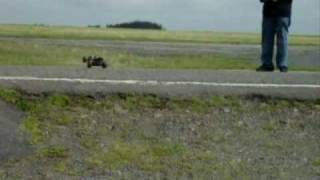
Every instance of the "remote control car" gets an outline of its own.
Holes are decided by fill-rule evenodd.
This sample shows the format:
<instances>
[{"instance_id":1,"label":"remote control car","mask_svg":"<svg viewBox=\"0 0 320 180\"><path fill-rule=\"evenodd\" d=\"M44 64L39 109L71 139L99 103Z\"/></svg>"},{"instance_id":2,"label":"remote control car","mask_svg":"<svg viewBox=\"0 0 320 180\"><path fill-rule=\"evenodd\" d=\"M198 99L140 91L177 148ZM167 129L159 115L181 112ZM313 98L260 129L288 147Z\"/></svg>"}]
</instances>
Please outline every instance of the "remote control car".
<instances>
[{"instance_id":1,"label":"remote control car","mask_svg":"<svg viewBox=\"0 0 320 180\"><path fill-rule=\"evenodd\" d=\"M103 68L107 68L107 66L108 66L106 62L102 57L93 56L89 56L87 57L83 57L83 63L86 63L88 68L91 68L93 66L101 66Z\"/></svg>"}]
</instances>

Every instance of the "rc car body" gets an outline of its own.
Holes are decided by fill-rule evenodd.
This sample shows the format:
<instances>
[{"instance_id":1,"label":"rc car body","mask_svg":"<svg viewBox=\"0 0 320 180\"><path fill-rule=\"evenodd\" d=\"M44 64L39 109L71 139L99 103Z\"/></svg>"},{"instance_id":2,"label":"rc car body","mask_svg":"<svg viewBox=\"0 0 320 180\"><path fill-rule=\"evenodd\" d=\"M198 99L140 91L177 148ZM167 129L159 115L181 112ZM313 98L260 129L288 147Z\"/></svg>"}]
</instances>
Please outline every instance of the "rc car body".
<instances>
[{"instance_id":1,"label":"rc car body","mask_svg":"<svg viewBox=\"0 0 320 180\"><path fill-rule=\"evenodd\" d=\"M103 68L107 68L108 64L107 63L104 59L104 58L96 56L89 56L87 57L83 57L83 63L86 63L88 68L91 68L93 66L101 66Z\"/></svg>"}]
</instances>

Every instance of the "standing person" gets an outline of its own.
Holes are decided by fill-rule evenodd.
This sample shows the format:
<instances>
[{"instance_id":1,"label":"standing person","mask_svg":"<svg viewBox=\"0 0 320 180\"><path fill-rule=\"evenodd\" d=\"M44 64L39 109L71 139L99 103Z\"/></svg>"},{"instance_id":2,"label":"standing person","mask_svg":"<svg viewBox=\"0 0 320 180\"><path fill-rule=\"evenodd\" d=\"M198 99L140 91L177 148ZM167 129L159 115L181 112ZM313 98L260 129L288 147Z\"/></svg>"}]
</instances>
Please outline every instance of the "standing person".
<instances>
[{"instance_id":1,"label":"standing person","mask_svg":"<svg viewBox=\"0 0 320 180\"><path fill-rule=\"evenodd\" d=\"M256 71L274 71L273 56L275 37L276 37L277 50L276 61L276 65L280 72L288 72L288 37L289 29L291 22L292 0L259 0L264 3L263 10L262 37L262 43L261 41L262 48L262 52L261 57L262 65Z\"/></svg>"}]
</instances>

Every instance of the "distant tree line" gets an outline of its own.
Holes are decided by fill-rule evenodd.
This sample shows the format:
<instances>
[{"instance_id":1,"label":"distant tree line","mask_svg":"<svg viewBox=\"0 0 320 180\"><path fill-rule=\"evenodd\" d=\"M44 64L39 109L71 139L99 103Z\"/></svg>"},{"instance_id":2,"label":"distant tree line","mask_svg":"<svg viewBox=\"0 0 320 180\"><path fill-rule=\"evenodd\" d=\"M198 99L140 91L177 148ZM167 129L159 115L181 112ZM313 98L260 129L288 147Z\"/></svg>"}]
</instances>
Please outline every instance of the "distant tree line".
<instances>
[{"instance_id":1,"label":"distant tree line","mask_svg":"<svg viewBox=\"0 0 320 180\"><path fill-rule=\"evenodd\" d=\"M121 24L108 25L105 27L110 28L124 28L141 29L147 29L158 30L162 30L164 29L162 25L152 22L144 21L132 21L134 22L120 23Z\"/></svg>"},{"instance_id":2,"label":"distant tree line","mask_svg":"<svg viewBox=\"0 0 320 180\"><path fill-rule=\"evenodd\" d=\"M106 25L106 28L125 28L138 29L142 29L159 30L164 30L163 26L159 24L153 22L143 21L132 21L134 22L129 22L117 24ZM88 25L89 28L102 28L102 26L100 25Z\"/></svg>"},{"instance_id":3,"label":"distant tree line","mask_svg":"<svg viewBox=\"0 0 320 180\"><path fill-rule=\"evenodd\" d=\"M89 28L101 28L101 25L88 25Z\"/></svg>"}]
</instances>

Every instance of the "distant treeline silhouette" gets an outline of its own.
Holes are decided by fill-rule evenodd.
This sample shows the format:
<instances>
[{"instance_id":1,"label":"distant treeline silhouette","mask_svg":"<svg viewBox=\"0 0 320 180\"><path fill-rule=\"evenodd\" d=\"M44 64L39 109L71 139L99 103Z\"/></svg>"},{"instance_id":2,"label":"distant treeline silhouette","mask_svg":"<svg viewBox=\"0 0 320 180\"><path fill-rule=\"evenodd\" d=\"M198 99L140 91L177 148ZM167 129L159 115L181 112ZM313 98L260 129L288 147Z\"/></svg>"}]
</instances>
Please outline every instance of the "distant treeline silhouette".
<instances>
[{"instance_id":1,"label":"distant treeline silhouette","mask_svg":"<svg viewBox=\"0 0 320 180\"><path fill-rule=\"evenodd\" d=\"M120 23L121 24L108 25L105 27L110 28L124 28L141 29L147 29L158 30L162 30L164 29L162 25L156 23L145 21L132 21L134 22Z\"/></svg>"},{"instance_id":2,"label":"distant treeline silhouette","mask_svg":"<svg viewBox=\"0 0 320 180\"><path fill-rule=\"evenodd\" d=\"M101 28L101 25L88 25L89 28Z\"/></svg>"}]
</instances>

